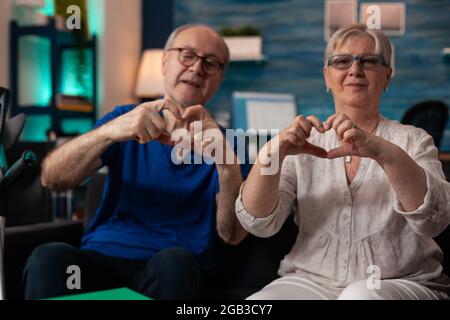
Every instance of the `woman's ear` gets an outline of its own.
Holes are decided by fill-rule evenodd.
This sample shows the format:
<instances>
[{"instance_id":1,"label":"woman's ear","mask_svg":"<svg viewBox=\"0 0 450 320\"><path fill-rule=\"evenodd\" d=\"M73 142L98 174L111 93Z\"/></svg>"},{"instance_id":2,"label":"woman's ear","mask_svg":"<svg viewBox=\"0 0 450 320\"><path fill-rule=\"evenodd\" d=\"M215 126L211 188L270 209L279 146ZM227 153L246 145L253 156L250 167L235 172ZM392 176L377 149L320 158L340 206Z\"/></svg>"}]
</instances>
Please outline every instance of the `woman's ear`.
<instances>
[{"instance_id":1,"label":"woman's ear","mask_svg":"<svg viewBox=\"0 0 450 320\"><path fill-rule=\"evenodd\" d=\"M329 92L330 90L329 82L328 79L329 75L329 71L327 67L325 65L323 68L323 74L326 85L326 91Z\"/></svg>"},{"instance_id":2,"label":"woman's ear","mask_svg":"<svg viewBox=\"0 0 450 320\"><path fill-rule=\"evenodd\" d=\"M392 68L390 65L387 69L387 79L385 87L387 88L389 85L391 79L392 73Z\"/></svg>"}]
</instances>

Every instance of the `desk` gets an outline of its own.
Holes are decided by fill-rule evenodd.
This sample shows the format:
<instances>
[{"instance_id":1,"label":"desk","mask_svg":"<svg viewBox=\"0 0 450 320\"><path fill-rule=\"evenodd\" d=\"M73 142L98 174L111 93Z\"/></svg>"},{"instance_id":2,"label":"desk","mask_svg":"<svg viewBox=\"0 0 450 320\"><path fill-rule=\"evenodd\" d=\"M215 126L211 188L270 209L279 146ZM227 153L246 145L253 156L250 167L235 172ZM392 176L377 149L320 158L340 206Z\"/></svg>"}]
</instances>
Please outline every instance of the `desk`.
<instances>
[{"instance_id":1,"label":"desk","mask_svg":"<svg viewBox=\"0 0 450 320\"><path fill-rule=\"evenodd\" d=\"M86 293L70 295L59 297L47 299L48 300L152 300L152 299L139 293L127 288L116 288L118 289L113 289Z\"/></svg>"},{"instance_id":2,"label":"desk","mask_svg":"<svg viewBox=\"0 0 450 320\"><path fill-rule=\"evenodd\" d=\"M438 157L440 161L450 161L450 152L439 152Z\"/></svg>"}]
</instances>

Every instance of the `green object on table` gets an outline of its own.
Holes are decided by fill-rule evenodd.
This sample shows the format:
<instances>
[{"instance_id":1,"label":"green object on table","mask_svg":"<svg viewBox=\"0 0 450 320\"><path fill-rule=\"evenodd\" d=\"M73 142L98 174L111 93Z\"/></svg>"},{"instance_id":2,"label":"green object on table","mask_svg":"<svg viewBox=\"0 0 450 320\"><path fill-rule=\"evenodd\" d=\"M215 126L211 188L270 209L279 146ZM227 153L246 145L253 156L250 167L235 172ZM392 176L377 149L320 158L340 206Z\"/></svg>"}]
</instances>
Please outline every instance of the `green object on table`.
<instances>
[{"instance_id":1,"label":"green object on table","mask_svg":"<svg viewBox=\"0 0 450 320\"><path fill-rule=\"evenodd\" d=\"M58 297L47 299L50 300L152 300L152 299L127 288L119 288L115 289L107 290L70 295Z\"/></svg>"}]
</instances>

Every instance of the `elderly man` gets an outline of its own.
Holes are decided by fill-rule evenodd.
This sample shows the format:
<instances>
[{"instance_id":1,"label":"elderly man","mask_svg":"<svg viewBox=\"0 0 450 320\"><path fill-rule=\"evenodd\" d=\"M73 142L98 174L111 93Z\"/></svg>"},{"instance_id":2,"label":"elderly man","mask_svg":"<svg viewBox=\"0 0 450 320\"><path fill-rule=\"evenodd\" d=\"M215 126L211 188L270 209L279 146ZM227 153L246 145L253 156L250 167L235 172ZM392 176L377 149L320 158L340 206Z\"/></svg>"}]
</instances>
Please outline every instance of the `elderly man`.
<instances>
[{"instance_id":1,"label":"elderly man","mask_svg":"<svg viewBox=\"0 0 450 320\"><path fill-rule=\"evenodd\" d=\"M206 279L210 279L221 263L216 247L217 235L226 243L237 244L246 236L234 214L234 204L242 179L241 168L233 152L234 161L196 164L174 163L173 152L176 142L170 134L177 129L184 129L193 136L193 124L201 122L202 130L213 129L220 132L217 124L203 107L220 86L229 58L228 48L222 38L211 28L201 25L185 25L173 31L166 43L162 66L165 81L165 95L163 99L142 104L119 107L99 120L93 130L66 143L47 156L42 165L42 184L54 190L64 190L75 186L105 164L109 169L102 202L82 241L81 249L60 243L45 244L35 249L28 261L24 273L26 299L32 299L125 286L157 299L193 299L201 297ZM68 269L72 265L79 266L81 273L81 288L72 291L67 287ZM224 138L223 151L234 151ZM201 148L209 143L201 140ZM195 149L188 156L193 156Z\"/></svg>"}]
</instances>

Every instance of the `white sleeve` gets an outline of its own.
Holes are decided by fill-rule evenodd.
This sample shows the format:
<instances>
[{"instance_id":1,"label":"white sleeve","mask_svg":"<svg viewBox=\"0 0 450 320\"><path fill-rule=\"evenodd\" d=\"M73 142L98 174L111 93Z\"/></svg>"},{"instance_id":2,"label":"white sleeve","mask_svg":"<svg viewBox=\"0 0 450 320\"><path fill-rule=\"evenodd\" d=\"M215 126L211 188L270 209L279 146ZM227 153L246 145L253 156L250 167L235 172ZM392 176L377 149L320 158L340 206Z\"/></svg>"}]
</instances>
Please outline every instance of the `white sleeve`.
<instances>
[{"instance_id":1,"label":"white sleeve","mask_svg":"<svg viewBox=\"0 0 450 320\"><path fill-rule=\"evenodd\" d=\"M257 218L250 214L245 208L242 201L242 190L245 183L241 186L238 197L235 204L235 211L238 219L245 230L254 235L260 237L269 237L277 233L281 228L283 224L292 211L296 196L297 176L295 170L295 160L291 157L286 157L282 166L280 178L280 184L278 192L278 202L274 211L264 218Z\"/></svg>"},{"instance_id":2,"label":"white sleeve","mask_svg":"<svg viewBox=\"0 0 450 320\"><path fill-rule=\"evenodd\" d=\"M441 163L438 159L438 151L434 144L431 135L425 135L418 139L416 145L417 147L410 156L424 169L426 177L427 192L425 196L424 201L415 211L406 212L395 195L395 201L394 210L406 218L409 223L418 234L434 237L438 235L447 227L450 222L450 185L447 181L443 172Z\"/></svg>"}]
</instances>

